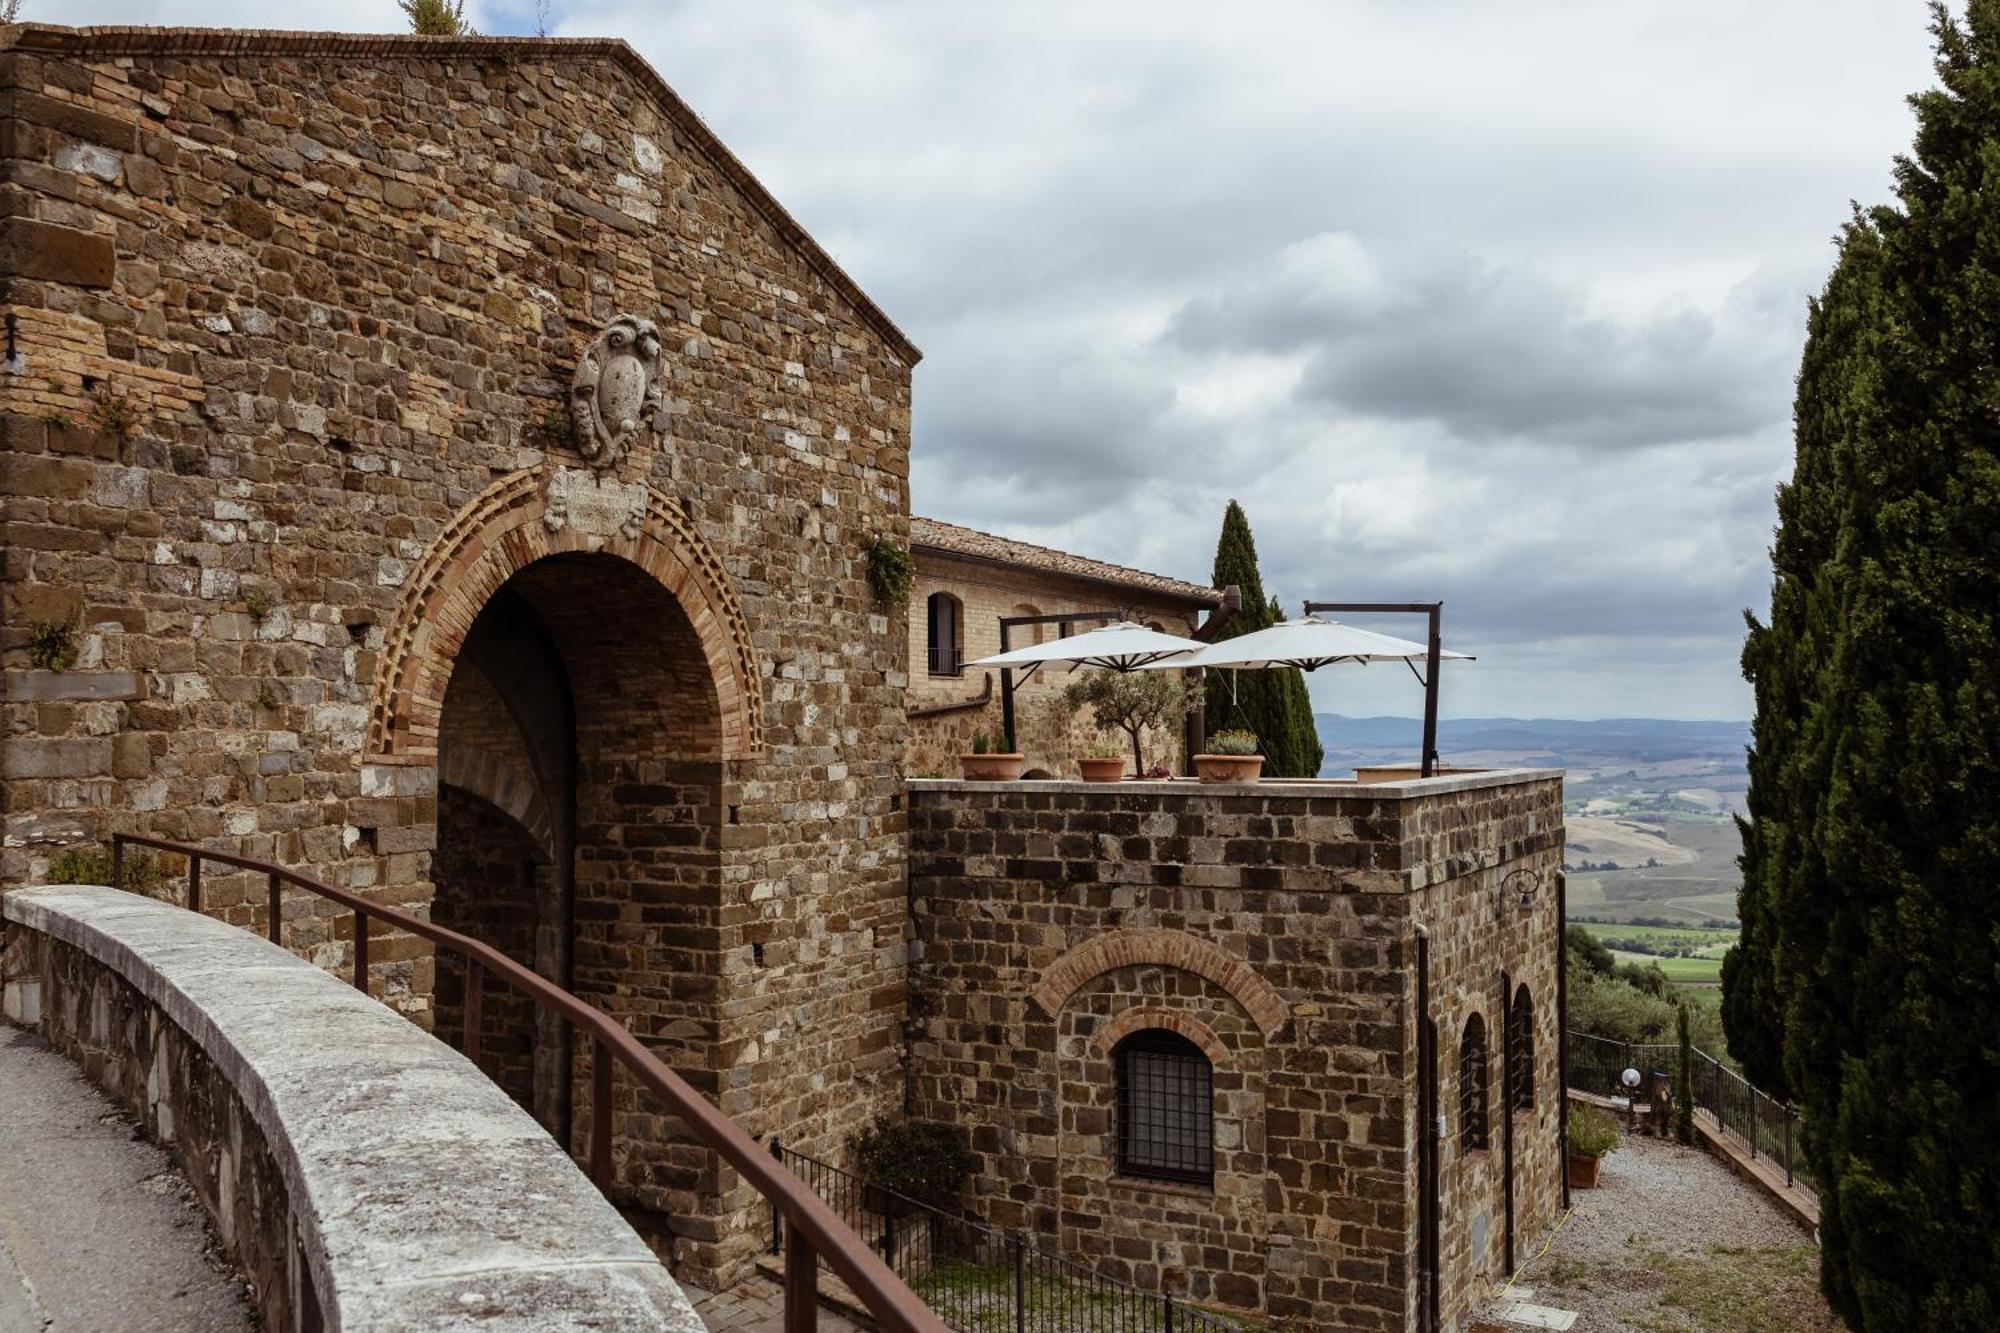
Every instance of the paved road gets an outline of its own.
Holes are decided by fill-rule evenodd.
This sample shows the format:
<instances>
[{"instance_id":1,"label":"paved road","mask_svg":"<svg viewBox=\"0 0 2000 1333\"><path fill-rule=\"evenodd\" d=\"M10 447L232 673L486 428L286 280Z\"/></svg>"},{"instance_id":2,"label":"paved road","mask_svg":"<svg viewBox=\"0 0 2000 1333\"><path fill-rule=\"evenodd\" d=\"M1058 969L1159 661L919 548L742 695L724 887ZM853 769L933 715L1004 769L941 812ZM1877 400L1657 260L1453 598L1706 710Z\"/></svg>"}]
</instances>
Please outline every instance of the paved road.
<instances>
[{"instance_id":1,"label":"paved road","mask_svg":"<svg viewBox=\"0 0 2000 1333\"><path fill-rule=\"evenodd\" d=\"M247 1333L251 1328L235 1277L210 1255L211 1235L206 1214L163 1151L136 1137L136 1127L68 1062L26 1031L0 1021L0 1333Z\"/></svg>"}]
</instances>

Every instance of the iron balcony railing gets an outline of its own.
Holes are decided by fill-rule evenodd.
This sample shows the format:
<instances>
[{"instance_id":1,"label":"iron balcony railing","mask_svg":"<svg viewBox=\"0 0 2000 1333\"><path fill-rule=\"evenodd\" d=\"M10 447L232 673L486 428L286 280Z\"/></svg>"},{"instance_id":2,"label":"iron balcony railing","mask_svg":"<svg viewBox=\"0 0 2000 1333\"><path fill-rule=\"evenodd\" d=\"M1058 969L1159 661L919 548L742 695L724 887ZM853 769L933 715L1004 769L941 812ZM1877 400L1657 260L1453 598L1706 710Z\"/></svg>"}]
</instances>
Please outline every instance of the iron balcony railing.
<instances>
[{"instance_id":1,"label":"iron balcony railing","mask_svg":"<svg viewBox=\"0 0 2000 1333\"><path fill-rule=\"evenodd\" d=\"M965 660L961 651L954 647L933 647L928 648L928 673L933 676L947 676L954 677L963 675Z\"/></svg>"},{"instance_id":2,"label":"iron balcony railing","mask_svg":"<svg viewBox=\"0 0 2000 1333\"><path fill-rule=\"evenodd\" d=\"M963 1333L1245 1333L1243 1324L1164 1293L1151 1292L1098 1274L1085 1266L1038 1249L1023 1233L1002 1231L889 1190L810 1156L787 1149L774 1140L770 1151L856 1232L873 1240L883 1260L953 1328ZM770 1244L775 1254L786 1245L783 1218L773 1214Z\"/></svg>"},{"instance_id":3,"label":"iron balcony railing","mask_svg":"<svg viewBox=\"0 0 2000 1333\"><path fill-rule=\"evenodd\" d=\"M367 994L371 922L406 931L466 960L463 1054L478 1059L485 975L490 974L589 1036L593 1043L589 1176L603 1190L612 1180L612 1069L620 1065L703 1143L741 1173L784 1220L784 1333L807 1333L817 1325L817 1267L821 1259L847 1285L880 1327L890 1333L945 1333L946 1325L824 1201L648 1050L610 1016L492 948L469 937L270 862L171 841L129 834L113 835L112 886L122 888L126 846L145 847L188 858L187 908L200 912L204 860L267 876L267 937L280 945L283 888L291 884L353 912L353 985Z\"/></svg>"},{"instance_id":4,"label":"iron balcony railing","mask_svg":"<svg viewBox=\"0 0 2000 1333\"><path fill-rule=\"evenodd\" d=\"M1694 1048L1688 1083L1695 1108L1754 1159L1762 1157L1782 1166L1787 1184L1817 1198L1816 1184L1795 1153L1797 1109L1768 1095L1704 1050ZM1568 1082L1573 1090L1606 1096L1625 1096L1620 1080L1624 1069L1675 1071L1679 1047L1669 1043L1631 1043L1584 1033L1569 1033L1568 1038Z\"/></svg>"}]
</instances>

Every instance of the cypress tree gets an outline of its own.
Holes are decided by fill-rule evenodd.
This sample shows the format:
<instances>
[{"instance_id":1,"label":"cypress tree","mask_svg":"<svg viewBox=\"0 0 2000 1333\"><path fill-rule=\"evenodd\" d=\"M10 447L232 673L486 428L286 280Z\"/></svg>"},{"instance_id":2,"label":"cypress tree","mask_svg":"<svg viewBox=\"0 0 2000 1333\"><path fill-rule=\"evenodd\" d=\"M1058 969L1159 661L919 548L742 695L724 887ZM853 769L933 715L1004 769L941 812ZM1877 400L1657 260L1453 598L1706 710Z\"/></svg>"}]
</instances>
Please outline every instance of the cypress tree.
<instances>
[{"instance_id":1,"label":"cypress tree","mask_svg":"<svg viewBox=\"0 0 2000 1333\"><path fill-rule=\"evenodd\" d=\"M1823 1284L1833 1305L1859 1330L1967 1330L2000 1327L2000 1234L1992 1215L2000 1190L2000 716L2000 223L2000 0L1970 0L1962 23L1935 7L1940 87L1912 98L1919 126L1913 153L1897 162L1897 203L1860 214L1843 233L1839 263L1812 312L1795 413L1797 460L1793 481L1781 491L1770 624L1753 625L1743 660L1758 702L1744 860L1743 939L1724 979L1731 1046L1757 1075L1778 1076L1803 1109L1801 1144L1821 1189Z\"/></svg>"},{"instance_id":2,"label":"cypress tree","mask_svg":"<svg viewBox=\"0 0 2000 1333\"><path fill-rule=\"evenodd\" d=\"M1317 777L1323 757L1302 672L1292 669L1228 671L1224 669L1205 673L1205 714L1210 731L1240 726L1257 733L1267 757L1265 773L1273 777ZM1251 528L1241 506L1232 498L1225 511L1213 568L1213 587L1239 586L1242 608L1226 622L1220 635L1225 639L1268 627L1284 618L1277 599L1265 595ZM1230 675L1237 677L1233 704Z\"/></svg>"}]
</instances>

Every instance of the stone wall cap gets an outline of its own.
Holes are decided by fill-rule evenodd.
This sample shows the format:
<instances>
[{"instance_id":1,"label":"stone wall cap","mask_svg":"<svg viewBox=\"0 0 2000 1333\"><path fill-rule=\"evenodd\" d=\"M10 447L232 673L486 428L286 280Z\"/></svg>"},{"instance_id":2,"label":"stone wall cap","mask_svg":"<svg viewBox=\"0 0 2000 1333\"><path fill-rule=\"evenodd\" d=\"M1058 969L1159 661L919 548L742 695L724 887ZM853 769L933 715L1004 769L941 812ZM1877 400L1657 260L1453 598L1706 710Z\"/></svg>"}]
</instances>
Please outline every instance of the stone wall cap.
<instances>
[{"instance_id":1,"label":"stone wall cap","mask_svg":"<svg viewBox=\"0 0 2000 1333\"><path fill-rule=\"evenodd\" d=\"M284 1178L329 1329L480 1330L485 1333L573 1327L699 1333L703 1322L655 1256L544 1130L466 1058L341 980L256 935L164 902L97 885L20 887L0 898L4 919L61 941L121 975L202 1048L257 1122Z\"/></svg>"},{"instance_id":2,"label":"stone wall cap","mask_svg":"<svg viewBox=\"0 0 2000 1333\"><path fill-rule=\"evenodd\" d=\"M905 783L913 792L1010 792L1112 795L1243 797L1269 799L1352 798L1370 800L1419 800L1453 793L1560 780L1567 770L1559 768L1512 768L1363 784L1351 779L1265 780L1248 784L1207 784L1191 778L1129 780L1116 783L1061 780L972 781L944 778L909 778Z\"/></svg>"},{"instance_id":3,"label":"stone wall cap","mask_svg":"<svg viewBox=\"0 0 2000 1333\"><path fill-rule=\"evenodd\" d=\"M622 39L491 36L437 36L256 29L112 25L74 27L33 23L0 27L0 51L11 49L78 59L169 55L191 58L277 56L358 59L483 59L608 61L621 67L649 92L664 115L705 154L825 281L847 299L909 367L921 360L922 352L635 49Z\"/></svg>"}]
</instances>

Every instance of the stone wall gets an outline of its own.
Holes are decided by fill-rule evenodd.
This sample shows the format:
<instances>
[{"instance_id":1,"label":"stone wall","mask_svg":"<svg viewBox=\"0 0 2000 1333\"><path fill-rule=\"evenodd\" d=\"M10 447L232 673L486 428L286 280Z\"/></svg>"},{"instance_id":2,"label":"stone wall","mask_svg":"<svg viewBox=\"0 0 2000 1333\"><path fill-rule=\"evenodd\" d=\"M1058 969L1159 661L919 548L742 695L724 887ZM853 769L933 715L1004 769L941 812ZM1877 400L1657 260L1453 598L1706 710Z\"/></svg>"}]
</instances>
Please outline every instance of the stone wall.
<instances>
[{"instance_id":1,"label":"stone wall","mask_svg":"<svg viewBox=\"0 0 2000 1333\"><path fill-rule=\"evenodd\" d=\"M1544 1234L1559 1206L1554 968L1560 963L1554 887L1562 840L1560 778L1545 773L1496 773L1397 784L1275 783L1225 792L1184 783L911 784L912 893L920 950L912 975L911 1085L915 1114L963 1125L979 1161L969 1202L977 1213L1141 1285L1168 1285L1200 1302L1255 1312L1289 1328L1414 1328L1418 1296L1416 930L1431 937L1433 1013L1445 1031L1441 1097L1456 1131L1456 1026L1476 1006L1495 1006L1503 968L1539 998L1535 1107L1514 1122L1517 1250ZM1125 1034L1151 1026L1184 1032L1213 1065L1216 1164L1212 1188L1120 1177L1110 1051ZM1445 1327L1455 1327L1470 1312L1479 1282L1498 1275L1504 1238L1499 1139L1470 1160L1448 1149L1441 1178ZM1525 913L1499 886L1517 870L1541 886Z\"/></svg>"},{"instance_id":2,"label":"stone wall","mask_svg":"<svg viewBox=\"0 0 2000 1333\"><path fill-rule=\"evenodd\" d=\"M999 617L1131 607L1136 618L1172 634L1191 635L1202 618L1202 610L1127 589L1111 588L1079 579L952 558L927 550L918 552L909 609L910 710L919 711L991 694L980 707L912 719L905 765L912 776L956 777L959 754L969 751L975 732L999 735L1003 731L999 671L968 667L958 676L933 674L928 668L928 598L942 591L957 597L963 610L962 660L971 661L999 652ZM1101 736L1088 715L1071 715L1059 705L1062 688L1075 678L1066 668L1039 671L1024 683L1016 671L1016 741L1032 768L1066 779L1078 777L1077 759L1094 739L1126 747L1123 732ZM1178 730L1165 734L1148 733L1144 746L1149 764L1162 763L1180 772L1186 747ZM1060 626L1017 627L1010 642L1016 648L1060 637ZM1092 628L1094 623L1077 623L1073 633Z\"/></svg>"},{"instance_id":3,"label":"stone wall","mask_svg":"<svg viewBox=\"0 0 2000 1333\"><path fill-rule=\"evenodd\" d=\"M580 780L578 820L645 843L652 900L606 911L578 852L578 977L607 972L603 995L635 994L632 1019L745 1127L827 1149L902 1095L895 1046L902 999L905 624L869 598L865 551L879 534L907 541L909 380L917 352L641 60L620 43L61 29L27 25L1 51L0 298L17 325L18 358L0 378L0 607L6 668L3 882L34 881L60 847L123 830L214 842L419 910L432 898L439 713L459 640L500 585L556 555L619 562L677 607L687 642L664 670L703 663L669 753L608 751ZM564 415L570 377L589 342L623 312L653 321L662 342L657 428L597 468ZM627 1173L648 1206L700 1205L679 1252L717 1280L754 1251L757 1204L731 1173L694 1161L665 1190ZM429 1019L433 962L417 940L381 938L372 952L376 993L422 1022ZM301 901L290 908L286 943L332 967L345 967L344 922ZM219 873L206 887L209 910L235 924L260 925L261 883ZM610 716L617 673L580 639L601 684L577 713L636 729L659 719ZM591 627L601 640L627 628L615 615ZM655 950L672 912L682 936ZM634 1137L660 1129L634 1110Z\"/></svg>"},{"instance_id":4,"label":"stone wall","mask_svg":"<svg viewBox=\"0 0 2000 1333\"><path fill-rule=\"evenodd\" d=\"M699 1333L702 1321L638 1236L531 1119L457 1054L343 983L252 934L162 903L96 886L29 887L5 894L0 1003L8 1020L33 1028L138 1118L146 1134L170 1150L215 1220L220 1241L252 1284L262 1327L311 1333L323 1328L435 1330L477 1325L502 1333L568 1324L654 1333Z\"/></svg>"}]
</instances>

